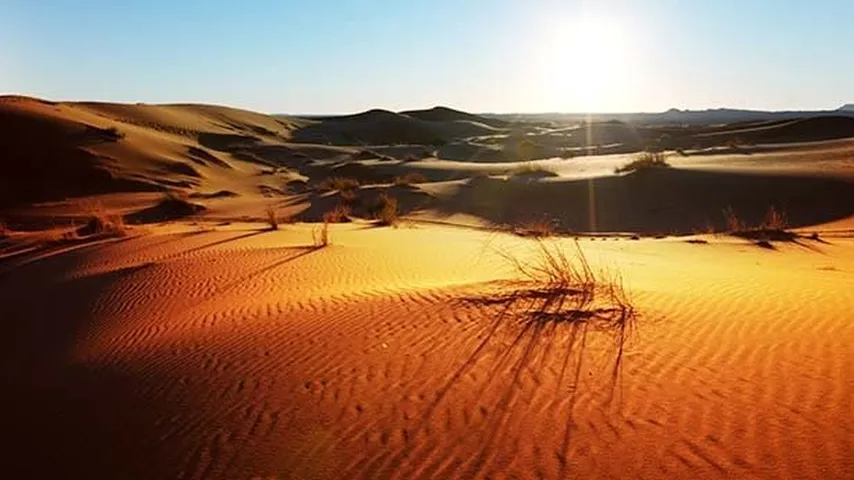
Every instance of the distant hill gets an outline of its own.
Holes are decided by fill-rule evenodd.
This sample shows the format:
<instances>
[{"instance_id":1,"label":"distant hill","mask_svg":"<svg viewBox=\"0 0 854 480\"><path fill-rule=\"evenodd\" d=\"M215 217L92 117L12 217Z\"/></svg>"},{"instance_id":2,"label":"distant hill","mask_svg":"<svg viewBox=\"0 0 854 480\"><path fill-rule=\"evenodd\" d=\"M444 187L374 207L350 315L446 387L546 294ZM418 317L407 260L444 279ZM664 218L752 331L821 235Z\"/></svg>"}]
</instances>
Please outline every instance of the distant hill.
<instances>
[{"instance_id":1,"label":"distant hill","mask_svg":"<svg viewBox=\"0 0 854 480\"><path fill-rule=\"evenodd\" d=\"M457 110L442 106L438 106L430 109L402 111L400 114L405 115L422 120L435 122L438 121L442 122L455 121L469 121L484 124L496 128L505 128L509 123L500 119L486 117Z\"/></svg>"},{"instance_id":2,"label":"distant hill","mask_svg":"<svg viewBox=\"0 0 854 480\"><path fill-rule=\"evenodd\" d=\"M494 134L508 123L499 119L492 119L444 107L437 107L427 110L415 110L396 113L387 110L375 109L350 115L305 117L315 122L294 131L293 137L295 141L339 145L379 145L388 144L443 145L451 141L462 138Z\"/></svg>"},{"instance_id":3,"label":"distant hill","mask_svg":"<svg viewBox=\"0 0 854 480\"><path fill-rule=\"evenodd\" d=\"M854 112L854 104L846 104L839 108L838 111L845 112Z\"/></svg>"}]
</instances>

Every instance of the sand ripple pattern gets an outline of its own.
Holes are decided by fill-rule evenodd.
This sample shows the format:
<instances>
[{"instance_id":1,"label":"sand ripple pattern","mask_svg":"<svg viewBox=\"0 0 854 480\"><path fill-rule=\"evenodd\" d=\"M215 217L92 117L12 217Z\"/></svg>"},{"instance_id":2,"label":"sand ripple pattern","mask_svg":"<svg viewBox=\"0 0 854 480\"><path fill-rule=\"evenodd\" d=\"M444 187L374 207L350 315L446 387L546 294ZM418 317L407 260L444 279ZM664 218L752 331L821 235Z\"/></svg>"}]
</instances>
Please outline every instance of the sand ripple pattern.
<instances>
[{"instance_id":1,"label":"sand ripple pattern","mask_svg":"<svg viewBox=\"0 0 854 480\"><path fill-rule=\"evenodd\" d=\"M10 388L2 424L17 437L14 466L33 477L130 478L847 478L854 452L854 326L849 319L854 307L854 243L839 243L821 254L794 248L772 253L711 245L699 256L695 246L600 243L590 247L623 266L644 317L626 348L618 384L608 374L607 339L590 334L583 361L560 354L569 332L546 329L536 344L509 323L493 330L498 312L459 301L504 274L489 258L470 264L480 240L449 250L439 243L394 250L388 240L415 234L365 230L319 251L291 234L230 231L142 237L80 250L24 267L0 281L0 301L6 310L2 378ZM472 361L472 354L487 336L490 340ZM566 367L580 374L570 382Z\"/></svg>"}]
</instances>

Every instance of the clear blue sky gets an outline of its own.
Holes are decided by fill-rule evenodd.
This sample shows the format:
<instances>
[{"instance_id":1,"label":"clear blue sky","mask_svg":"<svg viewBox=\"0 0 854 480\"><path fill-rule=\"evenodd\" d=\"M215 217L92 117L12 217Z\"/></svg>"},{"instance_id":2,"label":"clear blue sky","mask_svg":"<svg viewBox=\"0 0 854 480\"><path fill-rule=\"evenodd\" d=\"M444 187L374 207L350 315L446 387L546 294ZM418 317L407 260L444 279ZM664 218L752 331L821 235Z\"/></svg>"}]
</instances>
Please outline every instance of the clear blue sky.
<instances>
[{"instance_id":1,"label":"clear blue sky","mask_svg":"<svg viewBox=\"0 0 854 480\"><path fill-rule=\"evenodd\" d=\"M513 112L560 111L658 111L670 108L826 109L854 101L854 0L337 0L219 0L197 1L161 0L3 0L0 18L0 93L17 93L62 100L82 100L217 103L270 112L315 113L353 112L371 108L401 109L445 105L472 111Z\"/></svg>"}]
</instances>

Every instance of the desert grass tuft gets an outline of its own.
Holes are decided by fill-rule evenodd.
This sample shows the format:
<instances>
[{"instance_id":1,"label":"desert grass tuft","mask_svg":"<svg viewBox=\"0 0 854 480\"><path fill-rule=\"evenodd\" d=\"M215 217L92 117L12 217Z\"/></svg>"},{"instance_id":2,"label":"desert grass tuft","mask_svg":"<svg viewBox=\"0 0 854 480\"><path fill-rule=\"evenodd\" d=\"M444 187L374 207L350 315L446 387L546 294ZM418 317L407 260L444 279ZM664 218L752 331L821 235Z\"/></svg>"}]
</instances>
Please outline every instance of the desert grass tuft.
<instances>
[{"instance_id":1,"label":"desert grass tuft","mask_svg":"<svg viewBox=\"0 0 854 480\"><path fill-rule=\"evenodd\" d=\"M560 175L553 170L542 164L528 161L508 171L507 174L510 177L528 176L549 177L556 177Z\"/></svg>"},{"instance_id":2,"label":"desert grass tuft","mask_svg":"<svg viewBox=\"0 0 854 480\"><path fill-rule=\"evenodd\" d=\"M360 183L357 179L342 177L330 177L325 179L318 184L318 189L322 191L337 191L341 192L345 191L354 190L359 187Z\"/></svg>"},{"instance_id":3,"label":"desert grass tuft","mask_svg":"<svg viewBox=\"0 0 854 480\"><path fill-rule=\"evenodd\" d=\"M642 171L661 168L670 168L671 166L666 160L667 155L663 152L655 151L647 151L642 153L635 159L615 169L615 173L620 173Z\"/></svg>"},{"instance_id":4,"label":"desert grass tuft","mask_svg":"<svg viewBox=\"0 0 854 480\"><path fill-rule=\"evenodd\" d=\"M535 238L533 255L520 255L513 251L497 251L517 272L519 280L495 283L497 289L484 291L462 300L465 304L479 308L490 308L489 320L467 360L457 369L429 407L425 416L432 415L454 385L475 367L485 365L488 371L477 388L483 393L489 388L498 388L497 395L483 397L501 399L489 409L495 412L490 435L500 435L511 413L505 408L511 398L524 394L520 386L524 376L552 367L556 373L555 394L567 394L569 418L564 420L562 451L567 451L572 437L573 407L587 376L594 375L594 367L604 366L610 370L607 384L596 385L610 403L618 396L625 347L639 315L623 284L621 276L614 271L593 268L578 242L568 248L561 241ZM594 334L610 341L592 343Z\"/></svg>"},{"instance_id":5,"label":"desert grass tuft","mask_svg":"<svg viewBox=\"0 0 854 480\"><path fill-rule=\"evenodd\" d=\"M513 233L519 236L525 237L544 238L553 236L556 234L554 222L548 219L540 219L525 222L513 229Z\"/></svg>"},{"instance_id":6,"label":"desert grass tuft","mask_svg":"<svg viewBox=\"0 0 854 480\"><path fill-rule=\"evenodd\" d=\"M624 287L620 273L606 269L594 269L577 240L567 249L558 241L541 238L534 238L536 250L534 258L522 257L507 251L498 251L499 255L507 261L522 279L512 284L511 289L490 298L487 303L503 304L532 321L552 321L564 323L581 322L591 322L601 327L625 328L636 316L636 310Z\"/></svg>"},{"instance_id":7,"label":"desert grass tuft","mask_svg":"<svg viewBox=\"0 0 854 480\"><path fill-rule=\"evenodd\" d=\"M268 206L266 210L266 215L268 227L269 230L274 231L278 230L279 228L278 218L276 210L274 206Z\"/></svg>"},{"instance_id":8,"label":"desert grass tuft","mask_svg":"<svg viewBox=\"0 0 854 480\"><path fill-rule=\"evenodd\" d=\"M757 241L757 245L768 248L771 241L780 241L787 242L794 241L798 238L797 234L788 230L789 226L786 214L772 205L767 210L764 218L760 224L756 226L751 226L740 220L730 206L724 210L724 214L727 225L727 233L734 236Z\"/></svg>"},{"instance_id":9,"label":"desert grass tuft","mask_svg":"<svg viewBox=\"0 0 854 480\"><path fill-rule=\"evenodd\" d=\"M347 223L351 221L350 216L351 212L349 207L345 205L340 204L335 207L327 211L323 214L322 219L324 223Z\"/></svg>"},{"instance_id":10,"label":"desert grass tuft","mask_svg":"<svg viewBox=\"0 0 854 480\"><path fill-rule=\"evenodd\" d=\"M329 226L329 222L325 220L322 224L316 227L312 231L312 239L314 248L323 248L331 245L331 238Z\"/></svg>"},{"instance_id":11,"label":"desert grass tuft","mask_svg":"<svg viewBox=\"0 0 854 480\"><path fill-rule=\"evenodd\" d=\"M74 235L78 237L95 236L115 236L120 237L128 235L129 229L125 224L124 219L121 215L109 214L103 206L98 202L84 202L81 206L85 213L85 215L88 219L84 225L74 231Z\"/></svg>"},{"instance_id":12,"label":"desert grass tuft","mask_svg":"<svg viewBox=\"0 0 854 480\"><path fill-rule=\"evenodd\" d=\"M378 209L376 215L376 224L382 226L395 226L398 224L400 214L398 200L384 192L378 196Z\"/></svg>"},{"instance_id":13,"label":"desert grass tuft","mask_svg":"<svg viewBox=\"0 0 854 480\"><path fill-rule=\"evenodd\" d=\"M782 231L787 229L789 225L786 214L780 211L774 206L772 204L767 211L761 226L761 229Z\"/></svg>"}]
</instances>

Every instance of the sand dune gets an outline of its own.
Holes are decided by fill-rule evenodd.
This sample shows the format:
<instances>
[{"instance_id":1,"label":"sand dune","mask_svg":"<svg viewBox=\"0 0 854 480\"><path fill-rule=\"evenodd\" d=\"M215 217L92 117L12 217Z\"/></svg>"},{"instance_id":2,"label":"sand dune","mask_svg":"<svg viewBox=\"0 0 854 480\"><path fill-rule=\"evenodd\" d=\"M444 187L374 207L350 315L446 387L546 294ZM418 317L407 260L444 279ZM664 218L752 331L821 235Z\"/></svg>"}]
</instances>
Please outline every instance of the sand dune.
<instances>
[{"instance_id":1,"label":"sand dune","mask_svg":"<svg viewBox=\"0 0 854 480\"><path fill-rule=\"evenodd\" d=\"M692 245L679 241L583 241L583 246L596 264L618 264L642 314L625 349L618 383L613 384L610 339L591 331L584 352L567 350L566 333L556 327L534 337L490 307L467 304L462 299L494 289L492 282L513 274L488 245L525 251L530 241L447 228L368 229L357 224L334 228L334 246L319 250L310 248L310 226L295 226L279 233L235 226L212 232L167 232L90 246L19 267L0 279L6 321L1 352L6 391L3 426L17 440L7 448L5 471L31 477L114 478L394 478L591 477L650 478L845 478L850 468L852 425L851 338L848 313L854 305L852 240L836 237L809 250L792 244L772 253L721 237L709 237L710 245ZM572 377L579 358L581 376Z\"/></svg>"},{"instance_id":2,"label":"sand dune","mask_svg":"<svg viewBox=\"0 0 854 480\"><path fill-rule=\"evenodd\" d=\"M0 458L0 472L11 478L400 478L849 478L854 456L854 346L854 142L849 119L831 117L731 125L655 126L610 122L505 122L440 107L396 113L377 109L351 116L295 118L206 105L162 105L53 102L23 97L0 97L0 319L1 427L9 439ZM563 253L581 247L598 282L589 307L566 311L565 299L584 294L583 287L532 289L518 268L542 260L543 244ZM666 150L668 165L615 174L645 147ZM618 298L623 284L631 314L601 300L603 290ZM331 245L323 246L322 231L331 232ZM602 321L619 312L621 324Z\"/></svg>"}]
</instances>

